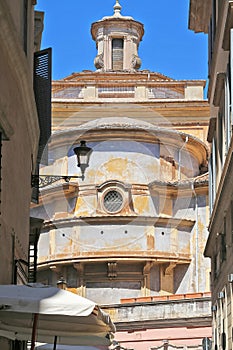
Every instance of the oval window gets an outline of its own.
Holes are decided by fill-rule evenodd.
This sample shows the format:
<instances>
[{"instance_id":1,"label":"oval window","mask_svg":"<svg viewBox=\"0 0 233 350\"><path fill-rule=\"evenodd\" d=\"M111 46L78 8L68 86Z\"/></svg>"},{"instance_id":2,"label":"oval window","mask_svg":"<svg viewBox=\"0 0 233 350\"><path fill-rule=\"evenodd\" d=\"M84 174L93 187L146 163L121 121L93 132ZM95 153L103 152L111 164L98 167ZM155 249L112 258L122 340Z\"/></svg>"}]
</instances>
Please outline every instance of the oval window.
<instances>
[{"instance_id":1,"label":"oval window","mask_svg":"<svg viewBox=\"0 0 233 350\"><path fill-rule=\"evenodd\" d=\"M120 211L123 205L123 197L121 193L115 190L109 190L104 197L103 202L105 208L108 212L113 213Z\"/></svg>"}]
</instances>

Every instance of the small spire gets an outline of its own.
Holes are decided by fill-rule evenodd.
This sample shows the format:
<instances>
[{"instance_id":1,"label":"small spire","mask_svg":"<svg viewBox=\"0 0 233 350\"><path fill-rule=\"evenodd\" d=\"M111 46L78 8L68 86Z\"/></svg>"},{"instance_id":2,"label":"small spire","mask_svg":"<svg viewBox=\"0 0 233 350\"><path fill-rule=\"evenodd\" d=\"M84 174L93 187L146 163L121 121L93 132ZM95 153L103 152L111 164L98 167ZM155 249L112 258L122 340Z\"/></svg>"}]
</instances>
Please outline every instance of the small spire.
<instances>
[{"instance_id":1,"label":"small spire","mask_svg":"<svg viewBox=\"0 0 233 350\"><path fill-rule=\"evenodd\" d=\"M121 12L122 7L119 2L119 0L116 0L116 4L114 6L114 16L117 16L115 17L120 16L121 16L120 10Z\"/></svg>"}]
</instances>

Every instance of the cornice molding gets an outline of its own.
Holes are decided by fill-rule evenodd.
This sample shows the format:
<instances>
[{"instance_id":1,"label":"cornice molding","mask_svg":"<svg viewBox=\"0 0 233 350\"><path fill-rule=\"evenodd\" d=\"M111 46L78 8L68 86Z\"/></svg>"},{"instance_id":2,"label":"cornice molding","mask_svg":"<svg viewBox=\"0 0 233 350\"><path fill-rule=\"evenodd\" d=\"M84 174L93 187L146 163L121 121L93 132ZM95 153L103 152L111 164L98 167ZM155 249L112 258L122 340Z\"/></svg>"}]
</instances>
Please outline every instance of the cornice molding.
<instances>
[{"instance_id":1,"label":"cornice molding","mask_svg":"<svg viewBox=\"0 0 233 350\"><path fill-rule=\"evenodd\" d=\"M193 31L197 33L204 32L204 33L208 33L209 23L211 12L211 0L190 0L189 13L189 21L188 28Z\"/></svg>"},{"instance_id":2,"label":"cornice molding","mask_svg":"<svg viewBox=\"0 0 233 350\"><path fill-rule=\"evenodd\" d=\"M118 18L117 17L113 17L105 18L99 21L92 23L91 28L91 32L92 38L95 42L97 40L98 34L99 29L107 29L112 28L113 33L115 29L116 32L116 25L117 23L117 28L122 30L122 28L124 33L124 28L126 28L128 32L129 30L132 31L132 35L136 36L134 32L133 34L132 28L136 29L138 36L138 40L141 41L144 34L144 25L140 22L133 19L125 18L123 16ZM102 34L102 30L101 30L101 34Z\"/></svg>"},{"instance_id":3,"label":"cornice molding","mask_svg":"<svg viewBox=\"0 0 233 350\"><path fill-rule=\"evenodd\" d=\"M106 216L100 215L92 216L72 217L66 218L66 217L55 220L50 221L44 223L44 230L49 229L72 226L76 224L83 226L87 224L91 225L102 224L118 224L120 223L129 224L133 222L135 224L144 226L145 225L151 225L157 227L165 227L169 226L171 228L180 228L187 227L191 228L195 225L195 220L180 218L167 217L159 216L158 217L154 216L143 216L131 215L133 216L127 215L128 216L116 215L113 216L109 215L104 215Z\"/></svg>"},{"instance_id":4,"label":"cornice molding","mask_svg":"<svg viewBox=\"0 0 233 350\"><path fill-rule=\"evenodd\" d=\"M190 254L166 253L155 251L138 251L129 253L129 251L124 251L120 252L114 251L105 251L101 250L103 251L98 251L91 255L89 252L78 257L73 257L75 256L65 258L57 259L47 261L42 261L38 262L38 269L47 269L48 267L56 265L57 267L67 265L72 265L78 263L102 262L121 261L127 261L127 264L129 261L136 262L145 262L149 261L157 264L173 262L177 264L191 264L191 258Z\"/></svg>"},{"instance_id":5,"label":"cornice molding","mask_svg":"<svg viewBox=\"0 0 233 350\"><path fill-rule=\"evenodd\" d=\"M231 50L230 49L230 32L233 27L233 1L230 1L228 0L228 9L227 16L225 24L225 28L223 40L222 48L227 51Z\"/></svg>"},{"instance_id":6,"label":"cornice molding","mask_svg":"<svg viewBox=\"0 0 233 350\"><path fill-rule=\"evenodd\" d=\"M215 107L219 107L222 95L224 94L224 86L225 82L226 74L225 72L218 72L217 74L215 88L214 94L213 103Z\"/></svg>"},{"instance_id":7,"label":"cornice molding","mask_svg":"<svg viewBox=\"0 0 233 350\"><path fill-rule=\"evenodd\" d=\"M213 140L214 133L216 129L216 125L217 119L216 117L211 117L210 119L208 131L207 140L208 142L212 143L212 138Z\"/></svg>"}]
</instances>

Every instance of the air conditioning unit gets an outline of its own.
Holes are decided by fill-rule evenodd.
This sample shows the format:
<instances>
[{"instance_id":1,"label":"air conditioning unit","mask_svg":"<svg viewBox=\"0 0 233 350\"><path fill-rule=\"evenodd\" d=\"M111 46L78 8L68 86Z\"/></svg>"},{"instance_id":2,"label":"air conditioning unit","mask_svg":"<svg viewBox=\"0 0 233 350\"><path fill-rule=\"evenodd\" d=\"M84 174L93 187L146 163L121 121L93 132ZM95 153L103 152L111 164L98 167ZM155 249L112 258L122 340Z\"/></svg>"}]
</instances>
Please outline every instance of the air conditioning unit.
<instances>
[{"instance_id":1,"label":"air conditioning unit","mask_svg":"<svg viewBox=\"0 0 233 350\"><path fill-rule=\"evenodd\" d=\"M218 298L220 299L224 298L224 292L222 291L218 293Z\"/></svg>"},{"instance_id":2,"label":"air conditioning unit","mask_svg":"<svg viewBox=\"0 0 233 350\"><path fill-rule=\"evenodd\" d=\"M233 282L233 274L228 274L228 282L231 283Z\"/></svg>"}]
</instances>

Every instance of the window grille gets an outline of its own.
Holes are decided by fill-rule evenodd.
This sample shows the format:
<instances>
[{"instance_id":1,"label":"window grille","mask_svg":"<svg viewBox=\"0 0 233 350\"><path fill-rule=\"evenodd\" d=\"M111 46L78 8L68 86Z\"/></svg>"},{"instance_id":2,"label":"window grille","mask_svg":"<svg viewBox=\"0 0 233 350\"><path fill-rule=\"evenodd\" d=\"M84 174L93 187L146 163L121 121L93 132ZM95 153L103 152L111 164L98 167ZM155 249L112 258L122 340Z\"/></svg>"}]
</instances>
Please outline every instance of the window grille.
<instances>
[{"instance_id":1,"label":"window grille","mask_svg":"<svg viewBox=\"0 0 233 350\"><path fill-rule=\"evenodd\" d=\"M135 87L133 86L100 86L98 89L98 97L115 98L125 98L134 97L135 91Z\"/></svg>"},{"instance_id":2,"label":"window grille","mask_svg":"<svg viewBox=\"0 0 233 350\"><path fill-rule=\"evenodd\" d=\"M119 192L115 190L112 190L108 192L107 193L104 197L104 206L107 211L111 213L115 213L119 211L122 207L123 203L123 198L120 192Z\"/></svg>"},{"instance_id":3,"label":"window grille","mask_svg":"<svg viewBox=\"0 0 233 350\"><path fill-rule=\"evenodd\" d=\"M130 93L134 93L135 91L135 87L131 86L101 86L103 87L99 87L98 90L99 93L106 93L104 92L113 93L117 92L119 93L123 93L127 92Z\"/></svg>"},{"instance_id":4,"label":"window grille","mask_svg":"<svg viewBox=\"0 0 233 350\"><path fill-rule=\"evenodd\" d=\"M149 88L148 93L148 98L151 99L184 99L184 92L179 92L175 90L167 88L168 87L155 87L153 88Z\"/></svg>"},{"instance_id":5,"label":"window grille","mask_svg":"<svg viewBox=\"0 0 233 350\"><path fill-rule=\"evenodd\" d=\"M83 91L83 87L69 87L58 91L53 92L53 98L73 99L79 99L84 97Z\"/></svg>"}]
</instances>

